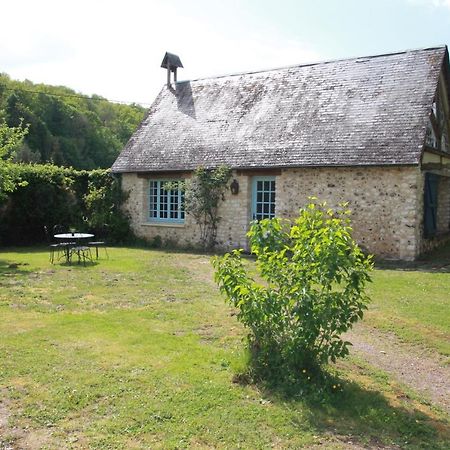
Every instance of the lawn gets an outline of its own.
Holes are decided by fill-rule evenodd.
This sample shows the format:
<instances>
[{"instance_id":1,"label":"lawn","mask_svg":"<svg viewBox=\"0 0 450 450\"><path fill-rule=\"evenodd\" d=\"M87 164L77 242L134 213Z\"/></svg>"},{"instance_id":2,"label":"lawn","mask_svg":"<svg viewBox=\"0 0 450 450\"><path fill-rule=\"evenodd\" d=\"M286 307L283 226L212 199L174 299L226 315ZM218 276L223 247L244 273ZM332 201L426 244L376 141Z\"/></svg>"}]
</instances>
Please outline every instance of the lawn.
<instances>
[{"instance_id":1,"label":"lawn","mask_svg":"<svg viewBox=\"0 0 450 450\"><path fill-rule=\"evenodd\" d=\"M46 249L5 249L0 255L0 448L11 443L19 448L96 448L100 449L193 448L293 448L317 446L336 448L384 447L446 449L450 440L449 419L447 414L385 373L353 357L329 369L343 388L324 396L308 394L299 387L285 389L233 382L246 365L242 330L232 309L225 304L212 280L212 270L208 255L113 247L109 258L87 266L50 265ZM398 269L375 270L370 292L373 302L367 316L366 326L396 333L401 338L448 357L450 332L448 301L450 289L450 273Z\"/></svg>"}]
</instances>

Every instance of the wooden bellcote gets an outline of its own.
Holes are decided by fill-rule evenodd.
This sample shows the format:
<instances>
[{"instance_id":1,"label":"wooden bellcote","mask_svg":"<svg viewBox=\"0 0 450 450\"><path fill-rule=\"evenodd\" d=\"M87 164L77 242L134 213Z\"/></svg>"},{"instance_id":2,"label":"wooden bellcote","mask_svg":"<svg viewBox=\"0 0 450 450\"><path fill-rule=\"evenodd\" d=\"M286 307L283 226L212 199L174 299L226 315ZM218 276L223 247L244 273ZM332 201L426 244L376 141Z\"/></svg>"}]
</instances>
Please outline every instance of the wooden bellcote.
<instances>
[{"instance_id":1,"label":"wooden bellcote","mask_svg":"<svg viewBox=\"0 0 450 450\"><path fill-rule=\"evenodd\" d=\"M174 83L178 82L177 81L177 68L179 67L183 68L183 66L179 56L176 55L168 52L166 52L160 67L168 69L167 70L167 86L170 87L171 85L171 80L170 73L173 72L174 76Z\"/></svg>"}]
</instances>

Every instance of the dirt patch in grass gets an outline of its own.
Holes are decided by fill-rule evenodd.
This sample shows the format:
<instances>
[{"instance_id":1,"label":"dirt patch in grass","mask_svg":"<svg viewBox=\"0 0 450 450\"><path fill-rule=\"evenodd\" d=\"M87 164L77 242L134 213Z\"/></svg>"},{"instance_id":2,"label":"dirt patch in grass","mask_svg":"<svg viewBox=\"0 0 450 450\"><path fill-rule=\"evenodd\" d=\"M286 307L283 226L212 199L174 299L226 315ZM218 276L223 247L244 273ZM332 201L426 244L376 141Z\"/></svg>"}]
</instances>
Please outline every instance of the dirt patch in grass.
<instances>
[{"instance_id":1,"label":"dirt patch in grass","mask_svg":"<svg viewBox=\"0 0 450 450\"><path fill-rule=\"evenodd\" d=\"M13 450L12 442L14 438L11 434L8 425L10 414L9 402L7 400L6 394L4 389L0 389L0 450Z\"/></svg>"},{"instance_id":2,"label":"dirt patch in grass","mask_svg":"<svg viewBox=\"0 0 450 450\"><path fill-rule=\"evenodd\" d=\"M29 430L25 431L17 432L17 437L14 443L14 449L23 449L36 450L44 448L52 444L51 432L48 430Z\"/></svg>"},{"instance_id":3,"label":"dirt patch in grass","mask_svg":"<svg viewBox=\"0 0 450 450\"><path fill-rule=\"evenodd\" d=\"M24 449L29 450L38 450L44 448L52 443L53 439L51 429L34 429L26 427L27 429L10 426L9 422L10 416L11 418L12 405L8 398L6 389L0 389L0 450L20 450Z\"/></svg>"},{"instance_id":4,"label":"dirt patch in grass","mask_svg":"<svg viewBox=\"0 0 450 450\"><path fill-rule=\"evenodd\" d=\"M308 446L308 450L324 450L328 449L333 450L388 450L399 449L400 447L392 445L386 446L372 439L369 444L363 444L359 443L357 439L352 436L344 436L336 434L326 433L325 432L324 439L319 439L318 443Z\"/></svg>"},{"instance_id":5,"label":"dirt patch in grass","mask_svg":"<svg viewBox=\"0 0 450 450\"><path fill-rule=\"evenodd\" d=\"M427 397L435 405L450 413L450 367L445 365L445 359L437 353L425 348L400 341L393 333L383 333L359 324L355 329L346 334L346 339L353 343L351 351L372 365L387 372L412 389Z\"/></svg>"},{"instance_id":6,"label":"dirt patch in grass","mask_svg":"<svg viewBox=\"0 0 450 450\"><path fill-rule=\"evenodd\" d=\"M175 260L173 264L178 267L184 270L188 273L190 278L195 281L200 282L206 285L212 286L216 286L216 283L214 281L211 260L211 255L191 255L190 257L182 259Z\"/></svg>"}]
</instances>

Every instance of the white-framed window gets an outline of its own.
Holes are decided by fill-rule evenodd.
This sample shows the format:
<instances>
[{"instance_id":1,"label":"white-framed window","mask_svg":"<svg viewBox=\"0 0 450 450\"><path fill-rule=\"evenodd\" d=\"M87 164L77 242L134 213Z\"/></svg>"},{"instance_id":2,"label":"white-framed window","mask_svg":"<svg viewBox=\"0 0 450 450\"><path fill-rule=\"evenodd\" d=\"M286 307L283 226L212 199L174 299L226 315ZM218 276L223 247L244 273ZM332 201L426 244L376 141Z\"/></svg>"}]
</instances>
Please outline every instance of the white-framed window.
<instances>
[{"instance_id":1,"label":"white-framed window","mask_svg":"<svg viewBox=\"0 0 450 450\"><path fill-rule=\"evenodd\" d=\"M255 220L270 219L275 217L275 201L276 181L275 177L270 177L266 176L264 177L254 177L252 184L252 219Z\"/></svg>"},{"instance_id":2,"label":"white-framed window","mask_svg":"<svg viewBox=\"0 0 450 450\"><path fill-rule=\"evenodd\" d=\"M184 223L185 218L184 203L184 190L179 180L172 180L168 179L162 180L149 180L149 222L156 222L179 223Z\"/></svg>"}]
</instances>

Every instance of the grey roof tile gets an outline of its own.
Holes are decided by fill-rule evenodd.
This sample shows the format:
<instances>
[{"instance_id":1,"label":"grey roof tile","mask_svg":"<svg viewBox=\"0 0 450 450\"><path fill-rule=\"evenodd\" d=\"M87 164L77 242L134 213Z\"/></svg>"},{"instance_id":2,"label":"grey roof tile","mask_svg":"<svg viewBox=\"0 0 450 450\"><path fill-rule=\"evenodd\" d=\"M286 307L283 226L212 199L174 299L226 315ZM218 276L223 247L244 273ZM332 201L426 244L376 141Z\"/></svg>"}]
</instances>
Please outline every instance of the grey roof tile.
<instances>
[{"instance_id":1,"label":"grey roof tile","mask_svg":"<svg viewBox=\"0 0 450 450\"><path fill-rule=\"evenodd\" d=\"M234 168L296 167L307 166L398 165L419 164L426 124L443 61L448 61L446 46L372 57L343 60L266 71L181 82L177 83L175 89L164 87L149 110L145 118L113 165L113 172L132 172L186 170L203 165L210 168L224 163Z\"/></svg>"}]
</instances>

